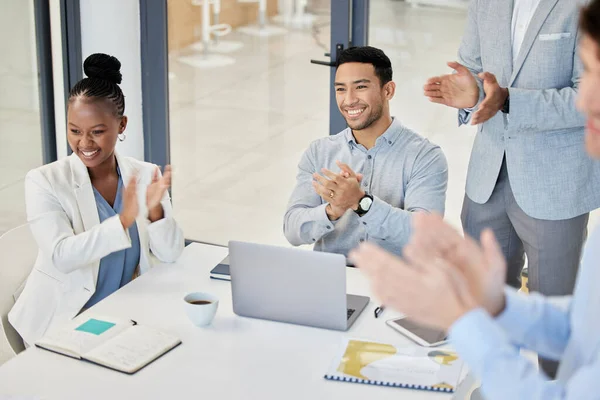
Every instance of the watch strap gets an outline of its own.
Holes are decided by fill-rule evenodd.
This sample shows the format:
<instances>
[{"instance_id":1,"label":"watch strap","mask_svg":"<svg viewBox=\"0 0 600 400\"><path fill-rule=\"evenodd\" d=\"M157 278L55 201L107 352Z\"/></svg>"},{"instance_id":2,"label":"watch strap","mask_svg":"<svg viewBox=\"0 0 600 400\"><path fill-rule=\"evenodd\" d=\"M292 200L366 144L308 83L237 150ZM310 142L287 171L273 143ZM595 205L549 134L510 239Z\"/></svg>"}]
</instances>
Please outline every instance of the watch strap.
<instances>
[{"instance_id":1,"label":"watch strap","mask_svg":"<svg viewBox=\"0 0 600 400\"><path fill-rule=\"evenodd\" d=\"M358 203L358 207L355 211L359 216L360 217L361 217L367 213L370 209L372 205L373 200L373 196L370 195L365 193L365 195L360 199ZM364 198L370 198L371 200L371 206L366 210L361 207L361 203Z\"/></svg>"}]
</instances>

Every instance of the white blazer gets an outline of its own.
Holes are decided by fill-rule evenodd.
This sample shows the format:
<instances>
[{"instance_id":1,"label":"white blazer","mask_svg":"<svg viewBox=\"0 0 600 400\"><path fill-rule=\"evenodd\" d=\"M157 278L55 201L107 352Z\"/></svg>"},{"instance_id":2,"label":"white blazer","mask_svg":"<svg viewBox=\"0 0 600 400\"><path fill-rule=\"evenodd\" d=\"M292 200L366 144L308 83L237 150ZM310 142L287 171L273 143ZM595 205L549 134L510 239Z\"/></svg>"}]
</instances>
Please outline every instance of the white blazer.
<instances>
[{"instance_id":1,"label":"white blazer","mask_svg":"<svg viewBox=\"0 0 600 400\"><path fill-rule=\"evenodd\" d=\"M131 242L117 215L100 223L93 189L87 169L79 157L74 154L63 159L30 171L25 178L26 206L28 221L39 248L37 259L23 290L8 316L10 322L27 344L34 344L51 326L65 323L76 316L95 292L99 269L100 260L111 253L131 247ZM151 254L163 262L175 262L184 249L184 235L173 218L169 196L166 192L161 202L165 216L162 220L152 223L147 219L146 190L156 166L116 154L124 186L127 185L132 174L136 173L140 211L136 220L140 242L140 272L144 273L152 267Z\"/></svg>"}]
</instances>

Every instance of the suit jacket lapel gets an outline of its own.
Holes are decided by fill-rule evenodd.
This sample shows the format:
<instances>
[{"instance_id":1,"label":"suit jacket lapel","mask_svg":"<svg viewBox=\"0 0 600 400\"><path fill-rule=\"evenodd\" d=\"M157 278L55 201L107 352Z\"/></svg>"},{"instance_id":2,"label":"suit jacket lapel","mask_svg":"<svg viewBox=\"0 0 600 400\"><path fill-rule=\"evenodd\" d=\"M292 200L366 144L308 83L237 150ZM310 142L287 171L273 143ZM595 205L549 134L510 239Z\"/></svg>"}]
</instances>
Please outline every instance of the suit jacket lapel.
<instances>
[{"instance_id":1,"label":"suit jacket lapel","mask_svg":"<svg viewBox=\"0 0 600 400\"><path fill-rule=\"evenodd\" d=\"M85 231L89 230L100 223L93 190L89 174L86 167L76 154L71 154L70 159L71 171L73 179L75 196ZM85 287L91 291L95 290L99 269L99 262L94 265L92 272L92 279L84 284Z\"/></svg>"},{"instance_id":2,"label":"suit jacket lapel","mask_svg":"<svg viewBox=\"0 0 600 400\"><path fill-rule=\"evenodd\" d=\"M100 223L96 202L88 170L76 154L72 154L70 157L71 170L73 178L75 195L85 231L89 230ZM140 183L141 179L140 171L125 158L120 156L115 151L115 155L121 174L121 178L125 187L127 185L132 174L137 174L137 182ZM93 266L92 273L92 279L83 286L92 291L96 289L100 263L98 262ZM138 199L140 203L140 215L138 222L142 220L141 216L145 211L145 192L141 193L143 188L138 188Z\"/></svg>"},{"instance_id":3,"label":"suit jacket lapel","mask_svg":"<svg viewBox=\"0 0 600 400\"><path fill-rule=\"evenodd\" d=\"M555 6L558 0L541 0L530 23L527 31L517 59L515 63L511 79L510 78L509 87L513 84L529 53L544 23Z\"/></svg>"},{"instance_id":4,"label":"suit jacket lapel","mask_svg":"<svg viewBox=\"0 0 600 400\"><path fill-rule=\"evenodd\" d=\"M136 221L138 221L145 217L146 191L145 193L146 187L141 187L141 183L143 180L142 171L130 162L126 157L122 157L117 153L115 152L117 163L119 167L124 188L128 187L130 179L133 175L137 176L137 182L138 186L137 189L138 201L140 209L140 213Z\"/></svg>"},{"instance_id":5,"label":"suit jacket lapel","mask_svg":"<svg viewBox=\"0 0 600 400\"><path fill-rule=\"evenodd\" d=\"M129 183L131 177L133 173L138 175L138 183L140 178L138 171L125 157L121 157L116 151L115 154L123 183L123 186L126 187Z\"/></svg>"}]
</instances>

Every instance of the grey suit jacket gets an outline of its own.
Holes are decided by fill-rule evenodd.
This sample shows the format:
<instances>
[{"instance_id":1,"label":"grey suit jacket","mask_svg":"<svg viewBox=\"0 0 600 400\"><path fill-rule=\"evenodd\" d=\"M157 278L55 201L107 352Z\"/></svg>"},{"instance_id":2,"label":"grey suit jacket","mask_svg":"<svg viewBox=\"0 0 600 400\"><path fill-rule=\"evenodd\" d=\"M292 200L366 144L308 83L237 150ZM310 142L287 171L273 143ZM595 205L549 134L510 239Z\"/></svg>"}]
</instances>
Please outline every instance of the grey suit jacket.
<instances>
[{"instance_id":1,"label":"grey suit jacket","mask_svg":"<svg viewBox=\"0 0 600 400\"><path fill-rule=\"evenodd\" d=\"M513 0L472 0L469 9L467 27L459 52L459 61L475 74L485 71L495 74L501 87L509 87L510 99L510 113L506 115L500 112L484 124L479 125L468 169L466 192L470 199L481 204L486 203L492 194L505 153L510 183L516 200L525 213L534 218L550 220L568 219L588 212L600 206L600 163L591 159L584 149L584 116L576 110L575 102L580 78L583 68L577 53L579 9L585 0L541 0L530 24L517 59L513 66L511 35ZM467 110L459 110L459 123L468 123L471 115ZM483 94L479 80L481 102Z\"/></svg>"}]
</instances>

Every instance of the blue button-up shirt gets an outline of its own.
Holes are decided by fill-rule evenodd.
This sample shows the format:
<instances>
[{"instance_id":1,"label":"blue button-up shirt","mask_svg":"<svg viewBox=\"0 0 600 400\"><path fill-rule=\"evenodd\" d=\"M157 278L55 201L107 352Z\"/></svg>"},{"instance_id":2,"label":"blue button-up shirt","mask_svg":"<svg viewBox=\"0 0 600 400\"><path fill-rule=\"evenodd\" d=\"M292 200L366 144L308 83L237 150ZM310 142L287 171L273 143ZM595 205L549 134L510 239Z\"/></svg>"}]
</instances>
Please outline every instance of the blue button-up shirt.
<instances>
[{"instance_id":1,"label":"blue button-up shirt","mask_svg":"<svg viewBox=\"0 0 600 400\"><path fill-rule=\"evenodd\" d=\"M99 302L132 280L133 273L139 264L140 256L140 244L138 230L135 222L128 230L131 241L131 247L127 249L111 253L101 259L100 264L96 288L95 292L85 305L84 310ZM119 176L117 194L112 208L98 191L94 188L94 192L99 218L101 222L120 213L122 208L122 200L123 184L119 169L117 169Z\"/></svg>"},{"instance_id":2,"label":"blue button-up shirt","mask_svg":"<svg viewBox=\"0 0 600 400\"><path fill-rule=\"evenodd\" d=\"M369 150L357 143L350 127L336 135L314 141L303 155L298 167L297 182L290 199L284 219L284 233L291 245L314 244L314 250L338 253L346 255L362 241L369 240L398 255L410 238L411 224L411 213L415 211L434 211L444 214L448 174L446 159L441 149L416 133L402 126L395 118L389 128L376 141L375 145ZM339 173L339 168L336 164L337 160L347 164L357 173L363 173L362 189L375 198L369 211L361 217L350 209L338 220L330 221L325 210L328 203L317 194L312 186L313 174L324 168Z\"/></svg>"},{"instance_id":3,"label":"blue button-up shirt","mask_svg":"<svg viewBox=\"0 0 600 400\"><path fill-rule=\"evenodd\" d=\"M483 392L487 400L505 399L548 400L568 399L573 400L600 399L598 384L600 378L600 229L596 229L588 240L582 259L578 279L573 297L546 299L536 293L526 297L507 288L506 310L495 320L481 309L470 312L457 321L450 330L450 338L457 351L467 363L474 374L481 379ZM527 360L521 357L519 351L520 346L530 349L548 359L561 360L556 381L551 381Z\"/></svg>"}]
</instances>

